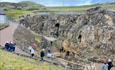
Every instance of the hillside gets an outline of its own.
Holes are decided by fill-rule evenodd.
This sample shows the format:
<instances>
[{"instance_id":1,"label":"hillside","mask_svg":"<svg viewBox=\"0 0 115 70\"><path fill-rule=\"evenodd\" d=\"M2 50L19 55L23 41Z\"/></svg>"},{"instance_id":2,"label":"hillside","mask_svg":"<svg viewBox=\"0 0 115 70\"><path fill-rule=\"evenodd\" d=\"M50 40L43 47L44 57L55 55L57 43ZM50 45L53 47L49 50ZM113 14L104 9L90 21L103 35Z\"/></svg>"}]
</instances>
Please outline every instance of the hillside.
<instances>
[{"instance_id":1,"label":"hillside","mask_svg":"<svg viewBox=\"0 0 115 70\"><path fill-rule=\"evenodd\" d=\"M35 2L25 1L21 1L23 2L16 3L4 2L0 2L0 9L3 9L5 11L6 15L12 17L16 18L20 16L29 14L33 12L34 10L41 11L46 11L47 10L45 6L39 4L33 3Z\"/></svg>"},{"instance_id":2,"label":"hillside","mask_svg":"<svg viewBox=\"0 0 115 70\"><path fill-rule=\"evenodd\" d=\"M97 4L91 5L77 6L69 6L55 7L49 7L47 8L51 11L60 12L67 11L71 11L84 12L89 9L92 8L98 7L102 7L104 9L114 9L115 11L115 3L109 3L107 4Z\"/></svg>"},{"instance_id":3,"label":"hillside","mask_svg":"<svg viewBox=\"0 0 115 70\"><path fill-rule=\"evenodd\" d=\"M64 11L68 12L69 11L74 12L78 12L83 13L87 11L88 9L96 7L103 7L101 8L106 9L115 10L115 3L101 4L88 5L82 6L68 6L54 7L46 7L40 4L37 4L33 2L27 1L21 1L23 2L16 3L4 2L0 2L0 8L4 10L8 16L15 17L13 18L17 17L16 18L20 16L25 15L32 13L36 13L39 12L37 13L42 12L66 12Z\"/></svg>"},{"instance_id":4,"label":"hillside","mask_svg":"<svg viewBox=\"0 0 115 70\"><path fill-rule=\"evenodd\" d=\"M50 64L46 62L40 62L36 60L31 59L19 56L16 55L12 53L9 53L0 49L0 70L39 70L37 69L42 70L55 70L53 69L58 70L65 70L63 68Z\"/></svg>"},{"instance_id":5,"label":"hillside","mask_svg":"<svg viewBox=\"0 0 115 70\"><path fill-rule=\"evenodd\" d=\"M25 1L21 1L23 2L16 3L4 2L0 2L0 8L4 9L5 10L11 9L24 10L38 10L43 9L41 10L45 9L45 6L39 4L33 3L35 2Z\"/></svg>"}]
</instances>

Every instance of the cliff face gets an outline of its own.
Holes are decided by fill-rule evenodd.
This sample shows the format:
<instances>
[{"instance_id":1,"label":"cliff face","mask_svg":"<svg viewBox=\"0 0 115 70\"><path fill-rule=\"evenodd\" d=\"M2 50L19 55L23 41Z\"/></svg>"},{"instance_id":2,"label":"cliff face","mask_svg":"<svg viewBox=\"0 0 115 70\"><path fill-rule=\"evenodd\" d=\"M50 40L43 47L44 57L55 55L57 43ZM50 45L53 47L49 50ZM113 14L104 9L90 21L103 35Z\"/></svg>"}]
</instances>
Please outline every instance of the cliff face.
<instances>
[{"instance_id":1,"label":"cliff face","mask_svg":"<svg viewBox=\"0 0 115 70\"><path fill-rule=\"evenodd\" d=\"M93 54L92 52L96 52L95 55L101 54L105 55L104 54L109 56L109 54L115 54L115 13L114 11L110 11L104 10L100 8L96 8L88 10L86 14L76 15L73 14L73 15L55 14L44 15L26 16L22 19L20 20L20 24L22 24L39 34L42 34L49 37L53 37L57 39L53 45L55 46L55 45L60 47L63 46L65 50L67 50L77 54L86 54L86 52L89 52ZM100 52L97 52L98 50Z\"/></svg>"}]
</instances>

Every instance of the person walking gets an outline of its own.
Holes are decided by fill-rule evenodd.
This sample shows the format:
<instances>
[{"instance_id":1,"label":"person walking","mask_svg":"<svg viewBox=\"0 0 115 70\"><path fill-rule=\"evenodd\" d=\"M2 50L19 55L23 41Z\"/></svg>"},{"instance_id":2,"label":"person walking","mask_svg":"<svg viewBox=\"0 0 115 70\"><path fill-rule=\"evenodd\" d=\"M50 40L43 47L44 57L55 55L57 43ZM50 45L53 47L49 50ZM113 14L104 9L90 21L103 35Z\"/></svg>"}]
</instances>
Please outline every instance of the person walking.
<instances>
[{"instance_id":1,"label":"person walking","mask_svg":"<svg viewBox=\"0 0 115 70\"><path fill-rule=\"evenodd\" d=\"M8 40L5 44L5 50L9 51L9 43Z\"/></svg>"},{"instance_id":2,"label":"person walking","mask_svg":"<svg viewBox=\"0 0 115 70\"><path fill-rule=\"evenodd\" d=\"M108 59L108 70L111 70L112 66L113 68L112 60L110 59Z\"/></svg>"},{"instance_id":3,"label":"person walking","mask_svg":"<svg viewBox=\"0 0 115 70\"><path fill-rule=\"evenodd\" d=\"M102 70L108 70L108 66L109 66L106 59L105 61L104 59L104 63L102 67Z\"/></svg>"},{"instance_id":4,"label":"person walking","mask_svg":"<svg viewBox=\"0 0 115 70\"><path fill-rule=\"evenodd\" d=\"M28 48L30 52L32 58L33 56L34 58L35 53L34 49L30 46Z\"/></svg>"},{"instance_id":5,"label":"person walking","mask_svg":"<svg viewBox=\"0 0 115 70\"><path fill-rule=\"evenodd\" d=\"M14 52L15 50L15 46L17 45L13 42L10 42L9 45L9 50L10 52Z\"/></svg>"},{"instance_id":6,"label":"person walking","mask_svg":"<svg viewBox=\"0 0 115 70\"><path fill-rule=\"evenodd\" d=\"M48 50L47 55L48 58L54 58L54 56L51 52L51 50Z\"/></svg>"},{"instance_id":7,"label":"person walking","mask_svg":"<svg viewBox=\"0 0 115 70\"><path fill-rule=\"evenodd\" d=\"M40 51L40 56L41 60L39 61L44 61L45 51L45 49L42 49L41 53Z\"/></svg>"}]
</instances>

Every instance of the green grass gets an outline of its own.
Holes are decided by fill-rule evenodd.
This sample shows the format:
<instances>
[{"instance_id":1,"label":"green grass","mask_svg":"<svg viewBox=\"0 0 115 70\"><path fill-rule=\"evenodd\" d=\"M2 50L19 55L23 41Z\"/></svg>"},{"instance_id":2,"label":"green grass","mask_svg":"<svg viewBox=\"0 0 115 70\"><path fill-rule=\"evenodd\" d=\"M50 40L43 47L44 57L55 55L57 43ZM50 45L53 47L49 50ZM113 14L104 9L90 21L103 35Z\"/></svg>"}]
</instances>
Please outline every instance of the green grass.
<instances>
[{"instance_id":1,"label":"green grass","mask_svg":"<svg viewBox=\"0 0 115 70\"><path fill-rule=\"evenodd\" d=\"M36 35L35 36L35 41L37 41L37 43L41 43L42 39L40 36Z\"/></svg>"},{"instance_id":2,"label":"green grass","mask_svg":"<svg viewBox=\"0 0 115 70\"><path fill-rule=\"evenodd\" d=\"M83 11L83 13L87 10L91 8L97 7L101 7L105 9L114 9L115 11L115 3L107 4L96 4L92 5L78 6L68 6L54 7L45 7L41 5L35 3L29 2L25 2L27 1L23 2L18 3L23 6L24 5L28 5L26 6L30 8L29 9L25 8L18 10L19 9L14 9L6 7L7 11L6 9L6 15L11 17L16 18L22 15L24 15L32 13L32 11L36 10L38 12L63 12L70 11L75 12L73 11L82 13Z\"/></svg>"},{"instance_id":3,"label":"green grass","mask_svg":"<svg viewBox=\"0 0 115 70\"><path fill-rule=\"evenodd\" d=\"M1 30L9 26L8 24L0 24L0 30Z\"/></svg>"},{"instance_id":4,"label":"green grass","mask_svg":"<svg viewBox=\"0 0 115 70\"><path fill-rule=\"evenodd\" d=\"M59 12L63 11L61 12L66 11L72 11L83 12L91 8L98 7L100 6L101 7L105 9L115 9L115 4L114 3L112 4L97 4L93 5L79 6L69 6L55 7L49 7L47 8L51 11Z\"/></svg>"},{"instance_id":5,"label":"green grass","mask_svg":"<svg viewBox=\"0 0 115 70\"><path fill-rule=\"evenodd\" d=\"M20 10L10 9L6 11L6 15L12 17L16 17L14 18L21 16L21 15L25 15L31 13L31 11L24 10Z\"/></svg>"},{"instance_id":6,"label":"green grass","mask_svg":"<svg viewBox=\"0 0 115 70\"><path fill-rule=\"evenodd\" d=\"M30 58L26 58L19 56L18 56L14 54L3 51L0 49L0 70L65 70L63 68L50 64L46 62L41 63L35 60L29 59Z\"/></svg>"},{"instance_id":7,"label":"green grass","mask_svg":"<svg viewBox=\"0 0 115 70\"><path fill-rule=\"evenodd\" d=\"M21 10L15 9L7 8L6 13L6 15L11 17L16 18L22 15L24 15L32 13L32 11L36 9L36 11L41 12L60 12L73 11L81 12L81 13L86 11L87 10L91 8L98 7L100 6L101 7L105 9L114 9L115 11L115 3L109 4L97 4L93 5L79 6L68 6L54 7L45 7L41 5L35 3L27 2L21 2L18 4L23 5L27 5L28 8L29 6L29 10L25 9L19 9Z\"/></svg>"},{"instance_id":8,"label":"green grass","mask_svg":"<svg viewBox=\"0 0 115 70\"><path fill-rule=\"evenodd\" d=\"M35 41L40 44L42 41L42 37L37 34L38 33L33 32L32 33L35 37Z\"/></svg>"}]
</instances>

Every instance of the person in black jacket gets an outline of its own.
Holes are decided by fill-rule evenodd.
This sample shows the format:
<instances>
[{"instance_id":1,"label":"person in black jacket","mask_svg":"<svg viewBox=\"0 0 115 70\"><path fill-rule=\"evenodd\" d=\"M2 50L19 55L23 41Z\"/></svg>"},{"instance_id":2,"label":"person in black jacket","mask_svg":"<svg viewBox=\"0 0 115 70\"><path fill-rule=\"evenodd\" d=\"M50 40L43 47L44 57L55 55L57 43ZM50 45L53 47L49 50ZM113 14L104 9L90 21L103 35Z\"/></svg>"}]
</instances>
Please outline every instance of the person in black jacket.
<instances>
[{"instance_id":1,"label":"person in black jacket","mask_svg":"<svg viewBox=\"0 0 115 70\"><path fill-rule=\"evenodd\" d=\"M45 49L42 49L41 53L40 51L40 55L41 61L45 60L43 59L45 55L45 51L44 53Z\"/></svg>"},{"instance_id":2,"label":"person in black jacket","mask_svg":"<svg viewBox=\"0 0 115 70\"><path fill-rule=\"evenodd\" d=\"M5 44L5 50L9 51L9 43L8 40Z\"/></svg>"},{"instance_id":3,"label":"person in black jacket","mask_svg":"<svg viewBox=\"0 0 115 70\"><path fill-rule=\"evenodd\" d=\"M110 59L108 59L108 70L111 70L112 66L113 68L112 60Z\"/></svg>"}]
</instances>

